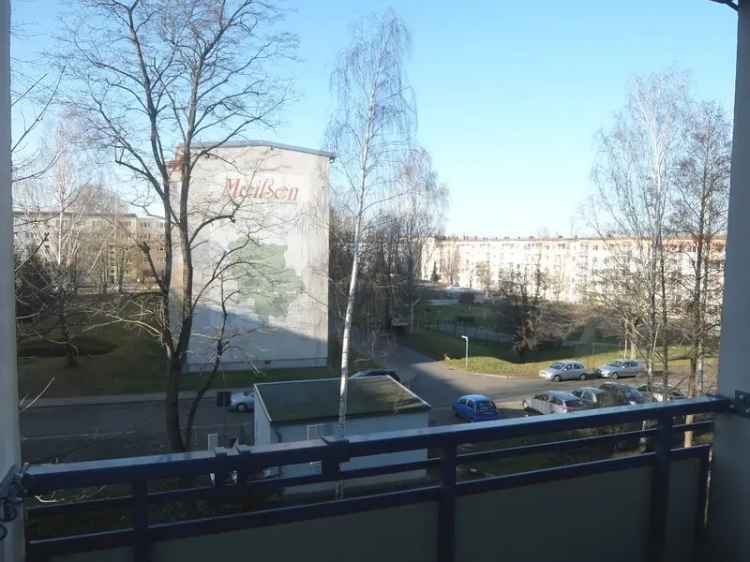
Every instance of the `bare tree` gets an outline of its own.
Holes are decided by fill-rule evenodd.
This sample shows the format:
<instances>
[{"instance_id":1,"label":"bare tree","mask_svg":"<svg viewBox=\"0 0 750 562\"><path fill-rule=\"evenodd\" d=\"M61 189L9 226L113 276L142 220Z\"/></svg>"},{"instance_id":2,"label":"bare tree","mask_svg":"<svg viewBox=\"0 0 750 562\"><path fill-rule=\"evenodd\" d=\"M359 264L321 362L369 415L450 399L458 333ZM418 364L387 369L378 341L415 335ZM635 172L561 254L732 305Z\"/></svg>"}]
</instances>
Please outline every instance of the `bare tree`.
<instances>
[{"instance_id":1,"label":"bare tree","mask_svg":"<svg viewBox=\"0 0 750 562\"><path fill-rule=\"evenodd\" d=\"M489 262L485 260L478 263L475 268L475 275L479 285L485 293L489 293L492 287L493 281Z\"/></svg>"},{"instance_id":2,"label":"bare tree","mask_svg":"<svg viewBox=\"0 0 750 562\"><path fill-rule=\"evenodd\" d=\"M404 162L398 181L399 189L404 195L398 199L398 204L393 212L396 216L394 223L398 229L397 244L403 257L403 287L404 299L409 312L409 330L414 331L414 310L419 301L417 285L424 260L428 258L425 254L425 247L427 240L439 234L448 202L448 191L446 186L439 181L430 156L425 149L420 147L410 151Z\"/></svg>"},{"instance_id":3,"label":"bare tree","mask_svg":"<svg viewBox=\"0 0 750 562\"><path fill-rule=\"evenodd\" d=\"M13 127L11 148L12 164L12 184L32 180L44 174L55 161L56 156L44 150L44 143L39 141L38 134L40 126L50 113L62 82L64 69L54 72L38 72L39 61L20 59L13 56L11 68L11 107ZM11 30L14 41L27 39L24 26L14 21Z\"/></svg>"},{"instance_id":4,"label":"bare tree","mask_svg":"<svg viewBox=\"0 0 750 562\"><path fill-rule=\"evenodd\" d=\"M541 267L540 258L533 264L528 264L522 268L515 268L511 266L499 272L498 281L499 286L498 293L502 300L501 304L498 308L503 320L509 322L513 327L513 346L523 364L528 353L535 350L544 338L541 325L543 298L547 288L547 276Z\"/></svg>"},{"instance_id":5,"label":"bare tree","mask_svg":"<svg viewBox=\"0 0 750 562\"><path fill-rule=\"evenodd\" d=\"M593 225L605 244L613 245L613 250L625 249L624 253L617 251L611 253L615 265L611 269L621 275L627 271L636 276L628 286L631 299L637 296L643 315L638 313L642 337L640 346L646 358L650 385L660 342L664 382L668 383L669 359L669 314L667 293L668 271L664 244L682 132L684 109L687 97L684 77L674 71L635 79L625 109L616 115L612 129L601 132L598 138L599 156L593 170L593 177L597 190L594 200ZM620 237L630 238L633 244L621 244Z\"/></svg>"},{"instance_id":6,"label":"bare tree","mask_svg":"<svg viewBox=\"0 0 750 562\"><path fill-rule=\"evenodd\" d=\"M410 43L409 33L402 21L389 10L384 15L363 20L354 30L351 45L341 53L337 66L331 77L331 87L336 97L336 108L330 122L328 135L331 147L337 155L334 185L337 206L351 217L353 225L352 260L343 326L340 393L339 400L339 433L343 433L347 409L347 389L352 325L364 234L371 219L384 204L400 196L394 188L394 179L409 143L414 120L414 108L404 66Z\"/></svg>"},{"instance_id":7,"label":"bare tree","mask_svg":"<svg viewBox=\"0 0 750 562\"><path fill-rule=\"evenodd\" d=\"M456 286L459 282L459 276L461 269L461 258L459 246L454 241L448 240L448 243L443 245L443 250L441 253L441 270L445 272L449 286Z\"/></svg>"},{"instance_id":8,"label":"bare tree","mask_svg":"<svg viewBox=\"0 0 750 562\"><path fill-rule=\"evenodd\" d=\"M685 153L679 164L673 220L673 229L687 239L676 248L689 263L689 274L680 279L679 291L686 296L687 312L682 327L690 346L689 358L688 397L695 397L699 389L698 381L702 383L705 358L712 342L718 342L722 303L722 274L718 258L725 241L722 236L725 231L727 222L731 151L731 127L721 108L712 103L702 103L693 108L688 117ZM692 432L686 432L686 447L692 443Z\"/></svg>"},{"instance_id":9,"label":"bare tree","mask_svg":"<svg viewBox=\"0 0 750 562\"><path fill-rule=\"evenodd\" d=\"M37 337L65 347L68 367L77 363L77 349L74 343L75 333L81 331L83 316L75 296L84 280L90 278L104 257L107 245L106 238L92 235L91 214L95 204L92 192L86 188L90 180L86 156L78 148L78 131L71 125L60 125L55 132L55 141L40 157L54 162L45 173L22 181L15 185L17 214L15 224L23 260L35 259L46 269L47 286L35 286L37 293L48 295L46 310L38 309L33 318L28 316L19 318L19 333L21 337ZM31 270L22 263L17 267L17 276L23 275ZM91 260L84 259L84 247L90 251Z\"/></svg>"},{"instance_id":10,"label":"bare tree","mask_svg":"<svg viewBox=\"0 0 750 562\"><path fill-rule=\"evenodd\" d=\"M280 62L294 54L296 38L275 28L283 13L270 3L253 0L171 0L79 0L78 18L69 24L61 43L59 60L69 68L73 87L64 101L89 127L96 145L112 152L116 163L144 184L160 205L164 220L164 269L157 272L152 246L145 242L140 246L158 284L159 305L153 321L131 320L159 338L167 358L165 420L170 446L175 450L185 450L178 405L183 364L190 344L195 307L203 292L194 286L193 251L201 234L213 225L234 221L243 202L231 198L221 209L207 214L196 214L189 201L195 167L229 141L240 138L254 127L272 127L279 111L290 98L289 85L275 74ZM218 255L216 268L205 283L216 283L237 249ZM167 155L168 147L179 145L175 160Z\"/></svg>"}]
</instances>

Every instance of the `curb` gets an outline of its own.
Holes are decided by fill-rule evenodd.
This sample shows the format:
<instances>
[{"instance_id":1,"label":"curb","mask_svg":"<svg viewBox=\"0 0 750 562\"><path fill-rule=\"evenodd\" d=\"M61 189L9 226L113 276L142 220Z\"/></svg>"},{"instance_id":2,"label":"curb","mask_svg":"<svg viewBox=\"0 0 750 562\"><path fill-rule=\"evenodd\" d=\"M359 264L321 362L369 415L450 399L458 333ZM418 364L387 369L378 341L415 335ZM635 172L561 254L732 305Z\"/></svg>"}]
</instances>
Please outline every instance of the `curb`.
<instances>
[{"instance_id":1,"label":"curb","mask_svg":"<svg viewBox=\"0 0 750 562\"><path fill-rule=\"evenodd\" d=\"M166 393L150 393L148 394L134 394L112 395L81 397L40 399L30 408L49 408L71 406L119 405L120 404L159 402L165 400ZM203 400L216 398L217 392L222 391L237 392L246 388L229 388L227 389L214 389L210 390L203 396ZM194 391L180 393L180 400L191 400L195 398L198 393Z\"/></svg>"}]
</instances>

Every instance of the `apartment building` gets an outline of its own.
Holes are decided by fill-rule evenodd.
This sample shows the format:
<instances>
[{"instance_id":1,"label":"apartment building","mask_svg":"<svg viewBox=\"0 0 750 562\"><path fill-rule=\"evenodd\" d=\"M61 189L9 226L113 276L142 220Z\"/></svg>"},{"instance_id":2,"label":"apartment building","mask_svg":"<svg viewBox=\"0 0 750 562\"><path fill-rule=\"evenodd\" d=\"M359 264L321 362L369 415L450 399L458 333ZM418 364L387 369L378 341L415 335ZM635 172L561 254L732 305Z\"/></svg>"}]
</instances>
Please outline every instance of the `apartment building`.
<instances>
[{"instance_id":1,"label":"apartment building","mask_svg":"<svg viewBox=\"0 0 750 562\"><path fill-rule=\"evenodd\" d=\"M223 144L198 160L193 169L189 207L194 231L193 250L193 299L197 300L193 315L193 331L185 367L186 371L203 371L210 369L215 357L218 334L223 333L221 368L229 370L244 370L259 366L265 369L326 366L328 359L328 211L329 168L333 155L328 152L264 141L244 141ZM173 288L176 304L183 295L179 281L183 265L177 254L174 264ZM195 145L191 146L196 152L212 145ZM173 181L179 181L179 168L175 166ZM222 303L227 303L230 314L224 313ZM177 159L182 156L178 146Z\"/></svg>"},{"instance_id":2,"label":"apartment building","mask_svg":"<svg viewBox=\"0 0 750 562\"><path fill-rule=\"evenodd\" d=\"M80 210L69 210L61 211L34 209L14 212L14 247L17 254L25 256L35 253L49 263L62 263L74 270L79 287L100 290L130 286L152 286L155 282L154 273L142 250L144 243L148 245L153 263L158 273L164 269L164 222L161 218L139 216L133 213L122 212L88 212Z\"/></svg>"},{"instance_id":3,"label":"apartment building","mask_svg":"<svg viewBox=\"0 0 750 562\"><path fill-rule=\"evenodd\" d=\"M421 272L423 280L430 280L437 276L441 282L450 285L485 290L496 289L502 276L513 270L519 272L539 269L544 272L547 282L545 298L571 303L582 302L595 290L607 273L628 262L633 267L634 258L648 251L648 241L622 237L599 238L589 237L542 237L512 238L508 237L486 238L465 236L431 238L425 245ZM688 237L674 237L664 241L667 252L667 268L672 274L672 283L676 286L680 284L680 276L690 276L696 257L695 246ZM723 269L725 250L725 240L722 236L712 243L711 267Z\"/></svg>"}]
</instances>

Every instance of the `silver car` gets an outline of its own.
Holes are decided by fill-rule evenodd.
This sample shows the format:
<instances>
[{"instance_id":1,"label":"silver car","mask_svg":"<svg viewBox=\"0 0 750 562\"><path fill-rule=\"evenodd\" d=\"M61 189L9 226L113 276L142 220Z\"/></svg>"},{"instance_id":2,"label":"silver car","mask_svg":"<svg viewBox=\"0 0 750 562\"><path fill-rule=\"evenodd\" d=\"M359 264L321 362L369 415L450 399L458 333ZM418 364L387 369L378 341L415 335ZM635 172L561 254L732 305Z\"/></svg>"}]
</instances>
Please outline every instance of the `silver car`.
<instances>
[{"instance_id":1,"label":"silver car","mask_svg":"<svg viewBox=\"0 0 750 562\"><path fill-rule=\"evenodd\" d=\"M658 384L652 384L650 390L647 384L639 386L636 390L650 397L654 400L658 402L686 399L688 397L681 391L674 387L666 387L662 384L656 383Z\"/></svg>"},{"instance_id":2,"label":"silver car","mask_svg":"<svg viewBox=\"0 0 750 562\"><path fill-rule=\"evenodd\" d=\"M232 411L245 412L253 411L255 404L255 397L254 390L248 390L244 391L240 391L231 393L228 409Z\"/></svg>"},{"instance_id":3,"label":"silver car","mask_svg":"<svg viewBox=\"0 0 750 562\"><path fill-rule=\"evenodd\" d=\"M557 382L564 380L586 380L587 376L584 365L576 361L559 361L542 370L539 371L539 376L543 378Z\"/></svg>"},{"instance_id":4,"label":"silver car","mask_svg":"<svg viewBox=\"0 0 750 562\"><path fill-rule=\"evenodd\" d=\"M565 413L587 409L588 405L571 393L560 391L548 391L537 394L521 403L525 410L531 410L542 414L561 413Z\"/></svg>"},{"instance_id":5,"label":"silver car","mask_svg":"<svg viewBox=\"0 0 750 562\"><path fill-rule=\"evenodd\" d=\"M643 372L643 367L640 361L623 359L612 361L599 367L595 372L602 377L607 378L617 379L621 377L635 377Z\"/></svg>"}]
</instances>

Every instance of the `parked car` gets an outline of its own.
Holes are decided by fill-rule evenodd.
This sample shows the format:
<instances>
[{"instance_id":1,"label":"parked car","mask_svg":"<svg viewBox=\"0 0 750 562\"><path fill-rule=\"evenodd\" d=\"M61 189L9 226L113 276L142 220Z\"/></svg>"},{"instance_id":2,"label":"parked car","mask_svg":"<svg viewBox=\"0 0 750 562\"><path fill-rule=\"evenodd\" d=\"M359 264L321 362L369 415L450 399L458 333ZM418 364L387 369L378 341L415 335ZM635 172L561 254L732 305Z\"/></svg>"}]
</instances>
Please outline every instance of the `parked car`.
<instances>
[{"instance_id":1,"label":"parked car","mask_svg":"<svg viewBox=\"0 0 750 562\"><path fill-rule=\"evenodd\" d=\"M615 360L601 366L595 370L595 373L604 378L617 379L623 377L634 377L642 373L644 369L640 361L634 360Z\"/></svg>"},{"instance_id":2,"label":"parked car","mask_svg":"<svg viewBox=\"0 0 750 562\"><path fill-rule=\"evenodd\" d=\"M596 408L608 407L629 404L624 399L603 389L594 387L583 387L572 391L572 394L591 407Z\"/></svg>"},{"instance_id":3,"label":"parked car","mask_svg":"<svg viewBox=\"0 0 750 562\"><path fill-rule=\"evenodd\" d=\"M666 387L662 384L652 384L650 390L648 384L638 386L637 390L645 395L650 396L655 401L660 402L673 400L686 399L687 397L683 392L676 388L672 387Z\"/></svg>"},{"instance_id":4,"label":"parked car","mask_svg":"<svg viewBox=\"0 0 750 562\"><path fill-rule=\"evenodd\" d=\"M389 376L398 382L402 382L401 381L396 371L392 369L386 369L380 368L378 369L370 369L357 372L352 375L351 374L351 378L359 378L375 376Z\"/></svg>"},{"instance_id":5,"label":"parked car","mask_svg":"<svg viewBox=\"0 0 750 562\"><path fill-rule=\"evenodd\" d=\"M537 394L521 403L524 409L538 412L542 414L557 413L566 413L590 408L587 404L572 393L560 391L548 391Z\"/></svg>"},{"instance_id":6,"label":"parked car","mask_svg":"<svg viewBox=\"0 0 750 562\"><path fill-rule=\"evenodd\" d=\"M245 412L253 411L255 404L255 395L253 390L247 390L245 391L231 392L228 409L232 411Z\"/></svg>"},{"instance_id":7,"label":"parked car","mask_svg":"<svg viewBox=\"0 0 750 562\"><path fill-rule=\"evenodd\" d=\"M499 415L496 407L494 403L489 397L479 394L460 396L452 405L452 409L456 417L470 421L484 421L498 419Z\"/></svg>"},{"instance_id":8,"label":"parked car","mask_svg":"<svg viewBox=\"0 0 750 562\"><path fill-rule=\"evenodd\" d=\"M647 403L652 401L651 398L634 387L626 384L610 382L605 382L600 385L599 388L613 395L614 399L623 404L630 404L630 405Z\"/></svg>"},{"instance_id":9,"label":"parked car","mask_svg":"<svg viewBox=\"0 0 750 562\"><path fill-rule=\"evenodd\" d=\"M577 361L557 361L545 369L539 371L539 376L543 378L557 382L564 380L571 380L573 379L586 380L587 376L584 365Z\"/></svg>"}]
</instances>

